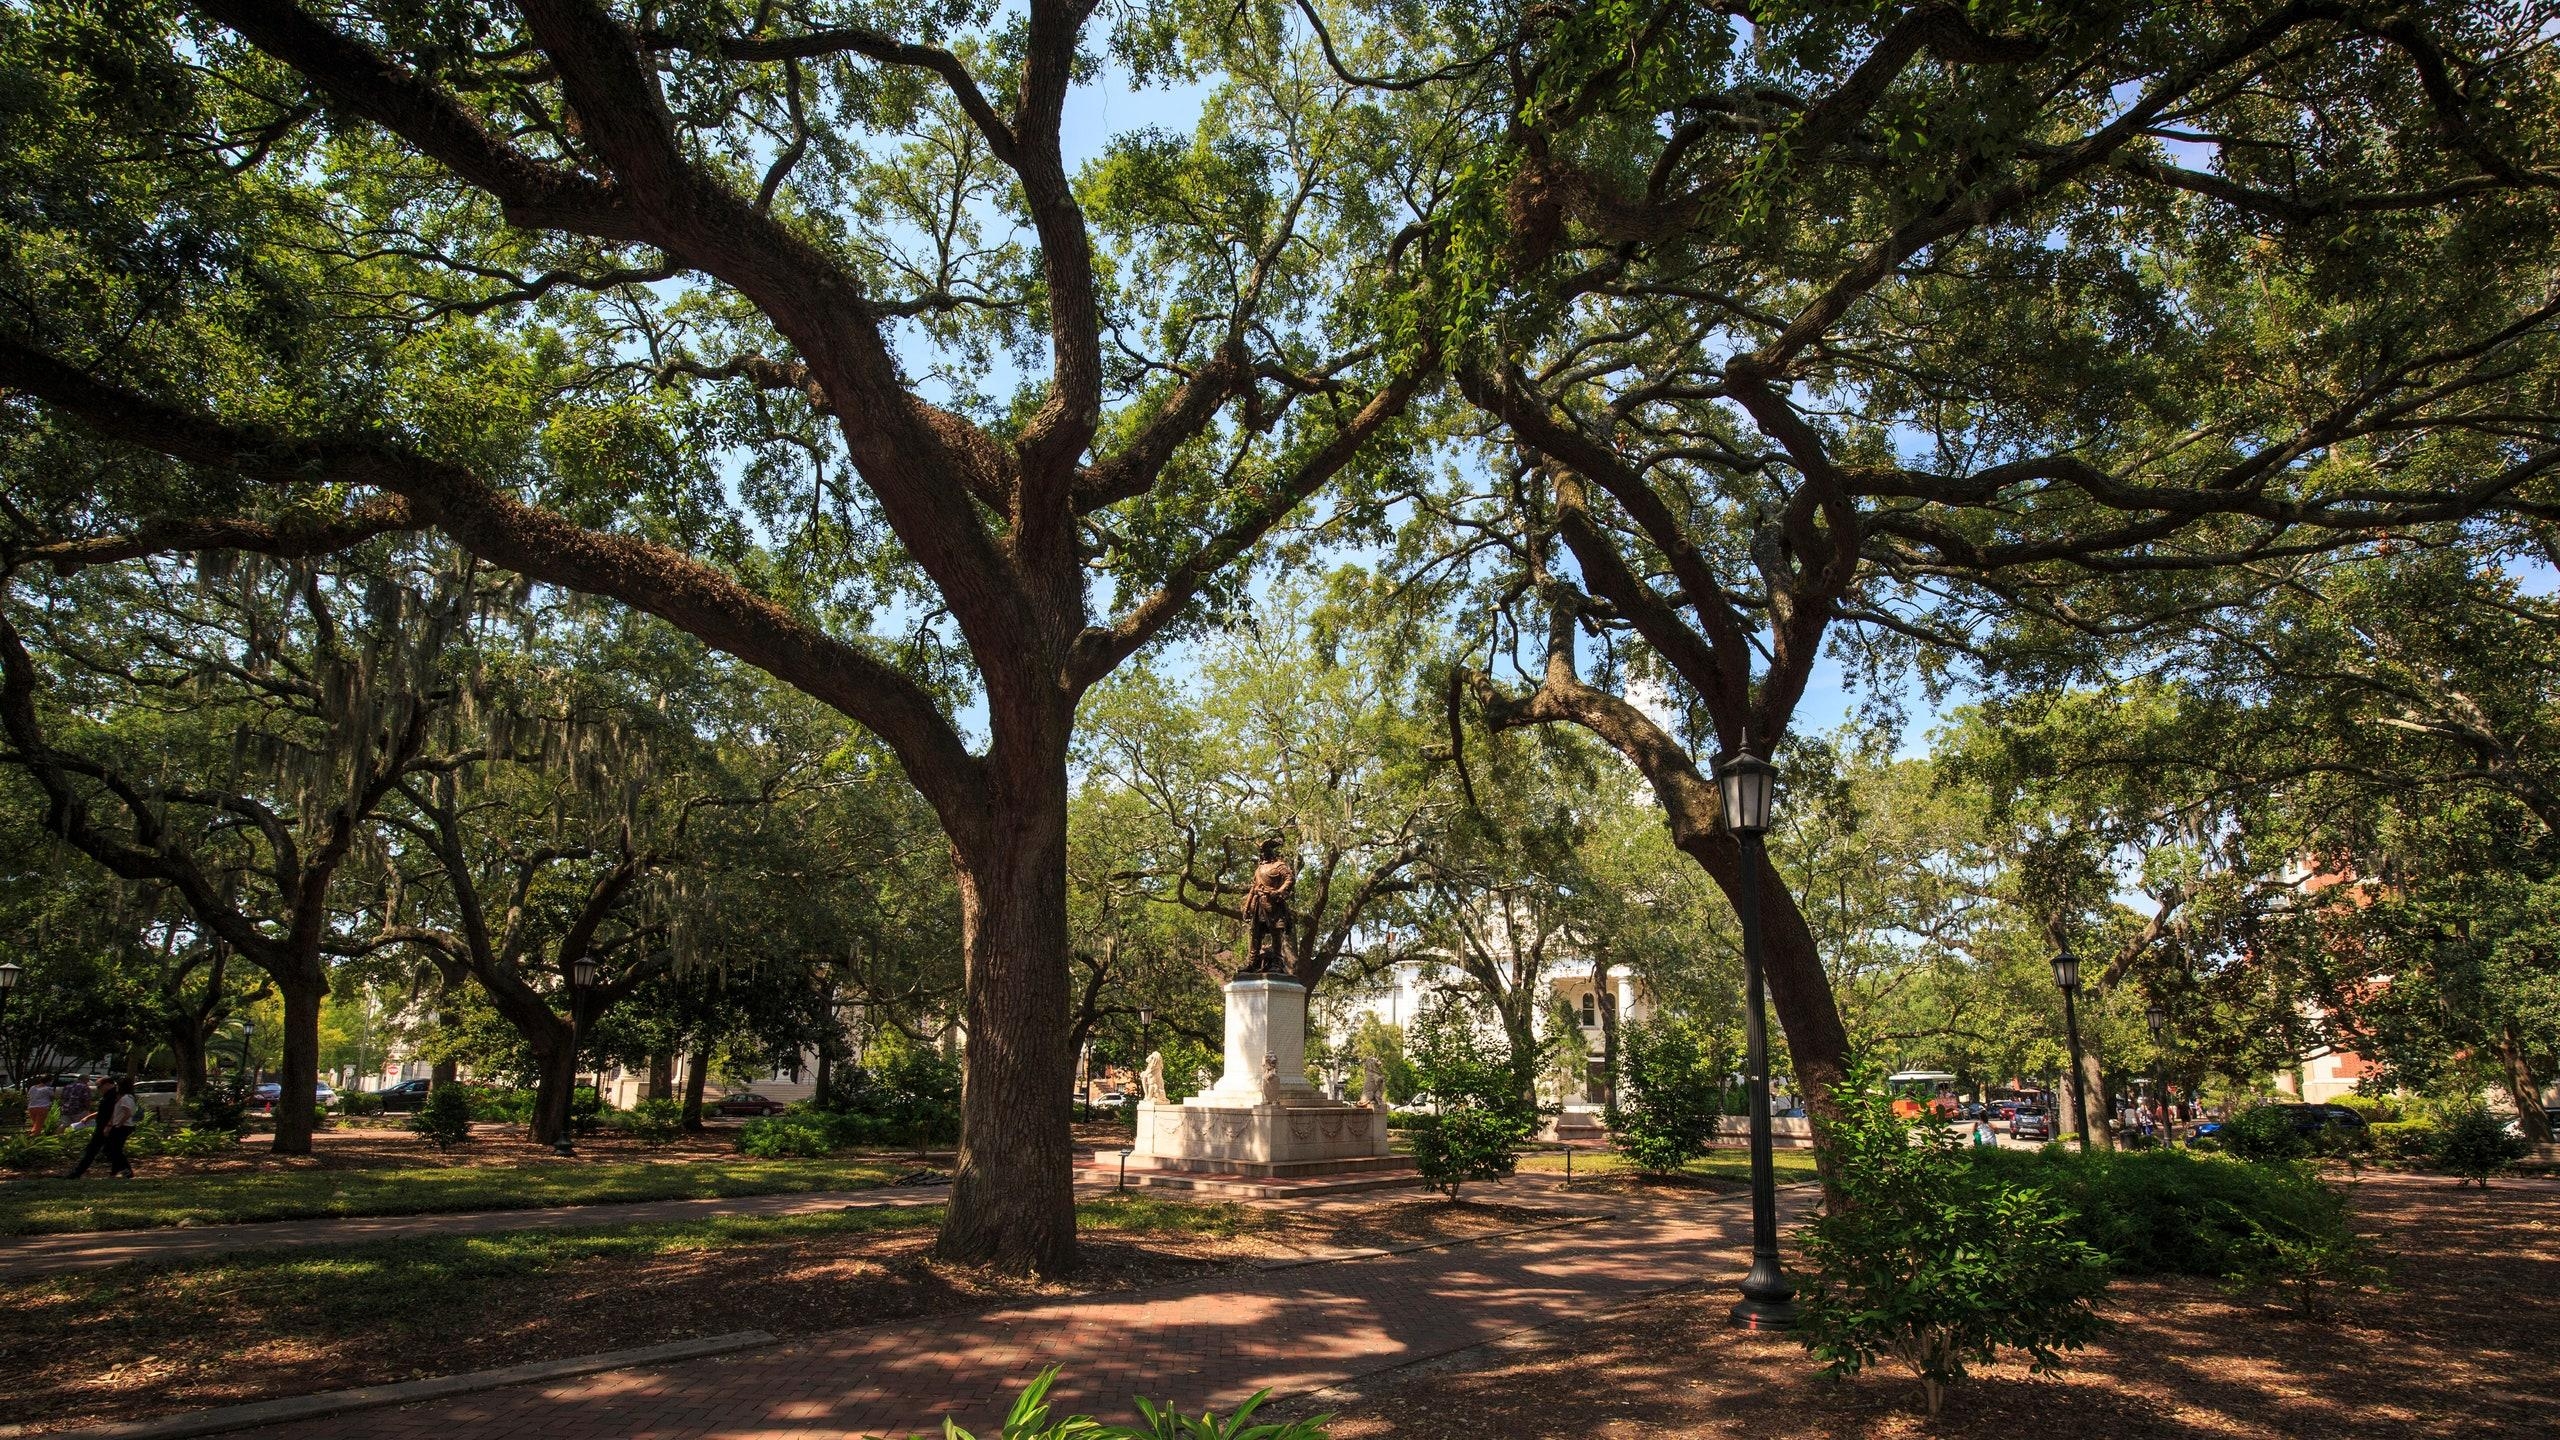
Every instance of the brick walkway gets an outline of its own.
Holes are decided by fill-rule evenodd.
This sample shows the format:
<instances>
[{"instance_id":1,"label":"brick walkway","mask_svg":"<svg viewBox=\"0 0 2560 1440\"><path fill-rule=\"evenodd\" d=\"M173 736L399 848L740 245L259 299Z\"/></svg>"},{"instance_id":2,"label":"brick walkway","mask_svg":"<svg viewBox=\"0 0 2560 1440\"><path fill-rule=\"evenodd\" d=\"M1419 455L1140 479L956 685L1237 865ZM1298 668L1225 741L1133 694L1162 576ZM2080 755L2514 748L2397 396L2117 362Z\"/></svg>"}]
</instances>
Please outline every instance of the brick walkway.
<instances>
[{"instance_id":1,"label":"brick walkway","mask_svg":"<svg viewBox=\"0 0 2560 1440\"><path fill-rule=\"evenodd\" d=\"M1052 1362L1066 1365L1055 1407L1132 1419L1131 1394L1226 1410L1262 1387L1296 1394L1584 1315L1601 1306L1695 1280L1737 1280L1747 1261L1747 1203L1606 1198L1611 1218L1519 1236L1398 1254L1228 1275L1182 1286L1027 1305L810 1337L756 1352L489 1393L265 1431L297 1440L356 1435L415 1440L797 1440L937 1430L945 1413L986 1436L1021 1383ZM1485 1197L1550 1204L1559 1196L1553 1184L1525 1179L1479 1192ZM1781 1197L1791 1210L1810 1197L1801 1189Z\"/></svg>"}]
</instances>

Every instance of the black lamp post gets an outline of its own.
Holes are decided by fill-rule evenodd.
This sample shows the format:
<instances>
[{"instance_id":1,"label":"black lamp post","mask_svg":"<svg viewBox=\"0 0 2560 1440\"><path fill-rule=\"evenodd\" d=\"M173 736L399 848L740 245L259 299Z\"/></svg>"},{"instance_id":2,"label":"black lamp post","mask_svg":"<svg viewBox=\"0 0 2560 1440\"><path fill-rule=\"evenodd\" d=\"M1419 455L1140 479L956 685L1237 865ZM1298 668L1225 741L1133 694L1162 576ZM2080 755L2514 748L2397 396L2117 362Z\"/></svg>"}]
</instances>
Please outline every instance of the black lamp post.
<instances>
[{"instance_id":1,"label":"black lamp post","mask_svg":"<svg viewBox=\"0 0 2560 1440\"><path fill-rule=\"evenodd\" d=\"M5 1021L9 1001L22 976L22 967L13 962L0 962L0 1021ZM27 1084L26 1077L13 1075L11 1079L24 1088Z\"/></svg>"},{"instance_id":2,"label":"black lamp post","mask_svg":"<svg viewBox=\"0 0 2560 1440\"><path fill-rule=\"evenodd\" d=\"M253 1061L252 1040L255 1030L254 1023L244 1019L241 1023L241 1041L240 1068L247 1072L250 1103L255 1102L259 1071Z\"/></svg>"},{"instance_id":3,"label":"black lamp post","mask_svg":"<svg viewBox=\"0 0 2560 1440\"><path fill-rule=\"evenodd\" d=\"M556 1156L573 1157L575 1153L571 1134L574 1122L577 1058L580 1011L584 996L595 981L597 966L594 959L582 956L571 964L571 986L568 1004L570 1083L563 1097L563 1111L553 1147Z\"/></svg>"},{"instance_id":4,"label":"black lamp post","mask_svg":"<svg viewBox=\"0 0 2560 1440\"><path fill-rule=\"evenodd\" d=\"M2163 1145L2174 1146L2176 1126L2165 1083L2164 1047L2168 1024L2168 1012L2161 1003L2154 1001L2146 1009L2146 1021L2153 1043L2153 1096L2161 1121Z\"/></svg>"},{"instance_id":5,"label":"black lamp post","mask_svg":"<svg viewBox=\"0 0 2560 1440\"><path fill-rule=\"evenodd\" d=\"M2084 1154L2092 1148L2082 1069L2082 1050L2076 1015L2076 998L2079 988L2079 960L2066 949L2058 951L2051 962L2056 983L2064 997L2070 1071L2070 1088L2075 1114L2075 1126Z\"/></svg>"},{"instance_id":6,"label":"black lamp post","mask_svg":"<svg viewBox=\"0 0 2560 1440\"><path fill-rule=\"evenodd\" d=\"M1798 1320L1793 1288L1780 1265L1776 1228L1768 1059L1758 873L1763 861L1763 837L1770 823L1776 767L1744 750L1720 761L1714 768L1726 825L1737 837L1741 846L1739 922L1742 934L1746 976L1746 1069L1752 1185L1753 1261L1729 1318L1732 1324L1757 1331L1791 1329Z\"/></svg>"}]
</instances>

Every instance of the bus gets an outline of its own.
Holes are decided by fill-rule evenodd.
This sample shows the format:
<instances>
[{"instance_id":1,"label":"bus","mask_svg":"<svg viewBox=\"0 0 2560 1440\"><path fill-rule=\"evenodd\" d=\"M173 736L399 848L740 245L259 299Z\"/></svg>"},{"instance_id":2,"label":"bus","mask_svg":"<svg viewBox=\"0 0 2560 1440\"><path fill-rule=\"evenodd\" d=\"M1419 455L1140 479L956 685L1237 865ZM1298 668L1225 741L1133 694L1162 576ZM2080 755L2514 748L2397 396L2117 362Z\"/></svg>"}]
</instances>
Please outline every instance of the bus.
<instances>
[{"instance_id":1,"label":"bus","mask_svg":"<svg viewBox=\"0 0 2560 1440\"><path fill-rule=\"evenodd\" d=\"M1895 1072L1887 1078L1888 1093L1893 1097L1892 1104L1895 1115L1908 1119L1929 1113L1941 1119L1955 1119L1959 1106L1955 1075L1946 1072L1916 1071Z\"/></svg>"}]
</instances>

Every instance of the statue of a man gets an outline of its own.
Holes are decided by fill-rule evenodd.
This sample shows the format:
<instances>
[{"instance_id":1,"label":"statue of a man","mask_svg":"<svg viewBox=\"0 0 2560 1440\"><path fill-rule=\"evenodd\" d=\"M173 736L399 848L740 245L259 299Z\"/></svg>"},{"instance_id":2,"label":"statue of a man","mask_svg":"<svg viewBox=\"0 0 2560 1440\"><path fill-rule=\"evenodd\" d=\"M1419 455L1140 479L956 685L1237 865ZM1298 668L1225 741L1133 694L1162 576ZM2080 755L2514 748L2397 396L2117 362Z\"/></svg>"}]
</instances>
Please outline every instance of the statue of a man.
<instances>
[{"instance_id":1,"label":"statue of a man","mask_svg":"<svg viewBox=\"0 0 2560 1440\"><path fill-rule=\"evenodd\" d=\"M1165 1061L1161 1051L1150 1052L1146 1060L1143 1078L1143 1098L1151 1104L1168 1104L1165 1075Z\"/></svg>"},{"instance_id":2,"label":"statue of a man","mask_svg":"<svg viewBox=\"0 0 2560 1440\"><path fill-rule=\"evenodd\" d=\"M1245 894L1241 913L1249 928L1248 959L1240 974L1288 975L1289 969L1285 949L1287 930L1292 921L1290 898L1294 888L1294 869L1280 855L1280 841L1274 837L1262 843L1259 860Z\"/></svg>"},{"instance_id":3,"label":"statue of a man","mask_svg":"<svg viewBox=\"0 0 2560 1440\"><path fill-rule=\"evenodd\" d=\"M1385 1109L1385 1076L1375 1056L1367 1056L1362 1059L1362 1103L1372 1108Z\"/></svg>"}]
</instances>

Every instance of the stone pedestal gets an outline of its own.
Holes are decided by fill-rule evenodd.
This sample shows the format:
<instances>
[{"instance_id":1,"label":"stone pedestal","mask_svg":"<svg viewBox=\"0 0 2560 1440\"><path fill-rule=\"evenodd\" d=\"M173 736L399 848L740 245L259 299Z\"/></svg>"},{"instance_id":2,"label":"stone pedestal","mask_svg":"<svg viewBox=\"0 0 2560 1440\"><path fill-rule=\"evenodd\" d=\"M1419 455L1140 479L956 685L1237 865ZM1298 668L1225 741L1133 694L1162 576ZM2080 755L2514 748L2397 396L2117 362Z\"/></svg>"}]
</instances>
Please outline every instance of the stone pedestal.
<instances>
[{"instance_id":1,"label":"stone pedestal","mask_svg":"<svg viewBox=\"0 0 2560 1440\"><path fill-rule=\"evenodd\" d=\"M1304 1076L1307 990L1293 980L1253 975L1226 985L1224 1070L1214 1087L1179 1104L1140 1102L1132 1168L1284 1178L1397 1168L1411 1163L1391 1153L1384 1111L1328 1098Z\"/></svg>"}]
</instances>

